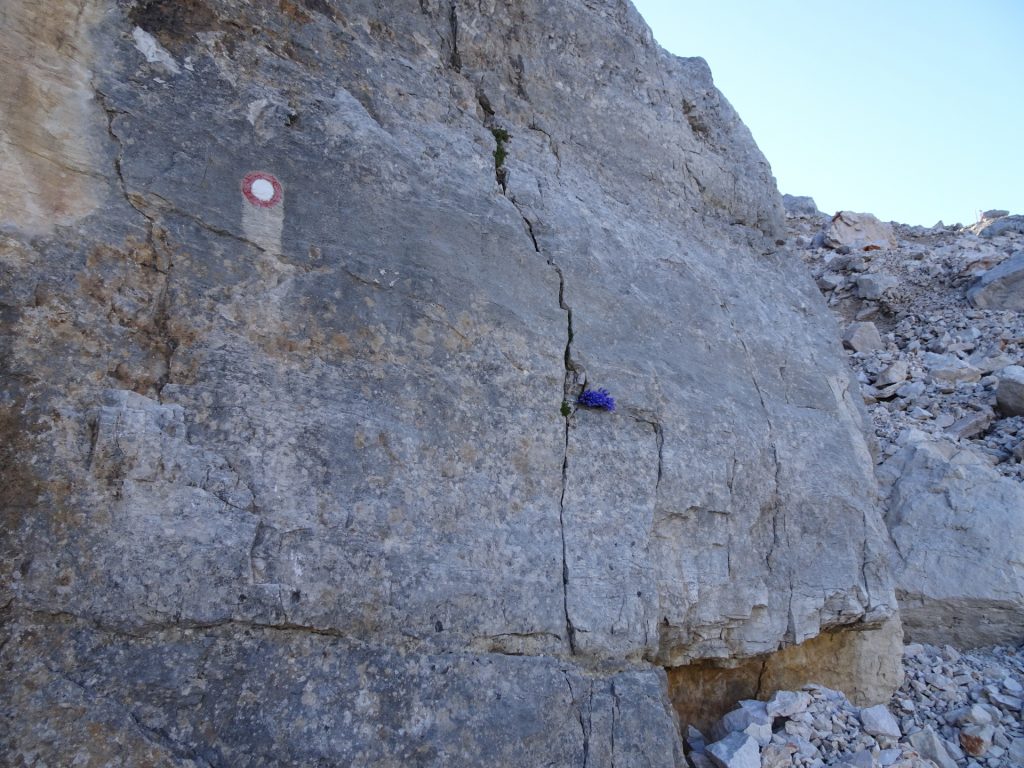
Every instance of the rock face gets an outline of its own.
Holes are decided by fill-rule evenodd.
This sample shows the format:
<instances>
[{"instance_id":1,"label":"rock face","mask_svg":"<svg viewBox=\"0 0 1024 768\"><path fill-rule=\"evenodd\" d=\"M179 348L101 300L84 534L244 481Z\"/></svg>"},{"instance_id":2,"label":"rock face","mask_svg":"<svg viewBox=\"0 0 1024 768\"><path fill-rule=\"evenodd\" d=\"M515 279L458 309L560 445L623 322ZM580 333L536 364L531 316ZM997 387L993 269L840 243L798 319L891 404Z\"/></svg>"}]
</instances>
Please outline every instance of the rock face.
<instances>
[{"instance_id":1,"label":"rock face","mask_svg":"<svg viewBox=\"0 0 1024 768\"><path fill-rule=\"evenodd\" d=\"M921 435L879 468L880 477L891 484L887 522L897 549L895 569L903 623L910 639L968 647L1019 642L1024 630L1024 486L1001 475L970 449L961 449L951 442L930 440Z\"/></svg>"},{"instance_id":2,"label":"rock face","mask_svg":"<svg viewBox=\"0 0 1024 768\"><path fill-rule=\"evenodd\" d=\"M836 350L837 331L803 266L777 247L783 212L768 166L700 59L675 59L659 49L633 8L618 2L393 3L305 1L263 5L219 0L47 3L14 0L3 9L2 57L15 65L0 104L4 166L21 169L0 205L3 512L2 556L4 753L26 761L186 765L679 765L683 758L664 667L758 656L852 625L863 639L889 620L895 604L859 400ZM608 388L619 405L614 413L574 407L583 385Z\"/></svg>"}]
</instances>

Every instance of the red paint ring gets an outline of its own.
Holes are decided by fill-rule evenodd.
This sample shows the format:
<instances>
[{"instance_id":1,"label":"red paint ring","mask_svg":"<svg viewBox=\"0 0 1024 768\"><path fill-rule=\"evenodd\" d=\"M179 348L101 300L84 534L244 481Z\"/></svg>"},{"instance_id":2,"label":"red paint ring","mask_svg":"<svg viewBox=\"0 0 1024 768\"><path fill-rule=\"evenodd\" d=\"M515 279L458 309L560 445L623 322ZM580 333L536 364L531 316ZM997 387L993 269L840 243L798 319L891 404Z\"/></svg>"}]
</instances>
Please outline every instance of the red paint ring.
<instances>
[{"instance_id":1,"label":"red paint ring","mask_svg":"<svg viewBox=\"0 0 1024 768\"><path fill-rule=\"evenodd\" d=\"M279 204L283 196L283 187L274 175L268 173L256 171L248 173L242 180L241 188L244 196L249 203L257 207L264 208L270 208ZM261 199L252 192L253 183L260 180L270 183L273 188L273 196L268 200Z\"/></svg>"}]
</instances>

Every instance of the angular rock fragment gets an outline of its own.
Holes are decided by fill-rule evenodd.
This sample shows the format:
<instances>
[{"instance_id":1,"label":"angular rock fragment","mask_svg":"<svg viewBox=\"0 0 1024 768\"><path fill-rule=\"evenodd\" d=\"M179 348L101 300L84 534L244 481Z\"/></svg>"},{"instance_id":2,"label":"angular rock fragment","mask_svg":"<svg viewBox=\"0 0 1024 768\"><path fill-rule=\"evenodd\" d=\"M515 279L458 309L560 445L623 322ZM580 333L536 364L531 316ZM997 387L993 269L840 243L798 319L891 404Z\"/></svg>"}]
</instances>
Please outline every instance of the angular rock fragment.
<instances>
[{"instance_id":1,"label":"angular rock fragment","mask_svg":"<svg viewBox=\"0 0 1024 768\"><path fill-rule=\"evenodd\" d=\"M980 371L954 355L948 354L937 354L930 352L926 352L923 357L932 379L938 381L946 381L955 383L978 381L981 377Z\"/></svg>"},{"instance_id":2,"label":"angular rock fragment","mask_svg":"<svg viewBox=\"0 0 1024 768\"><path fill-rule=\"evenodd\" d=\"M867 273L858 277L856 283L856 292L859 298L870 300L878 300L889 290L898 286L899 283L897 279L891 275L880 273Z\"/></svg>"},{"instance_id":3,"label":"angular rock fragment","mask_svg":"<svg viewBox=\"0 0 1024 768\"><path fill-rule=\"evenodd\" d=\"M865 732L873 736L881 736L897 740L901 735L899 724L886 706L882 704L862 709L860 713L861 720Z\"/></svg>"},{"instance_id":4,"label":"angular rock fragment","mask_svg":"<svg viewBox=\"0 0 1024 768\"><path fill-rule=\"evenodd\" d=\"M791 691L777 691L766 704L766 713L770 718L781 717L789 717L806 711L811 703L811 698L808 693L801 691L797 692Z\"/></svg>"},{"instance_id":5,"label":"angular rock fragment","mask_svg":"<svg viewBox=\"0 0 1024 768\"><path fill-rule=\"evenodd\" d=\"M967 753L976 757L983 756L992 745L995 729L990 725L971 724L961 729L959 736L960 744Z\"/></svg>"},{"instance_id":6,"label":"angular rock fragment","mask_svg":"<svg viewBox=\"0 0 1024 768\"><path fill-rule=\"evenodd\" d=\"M901 383L907 379L909 374L909 365L906 361L898 360L887 367L879 374L875 381L875 387L885 387Z\"/></svg>"},{"instance_id":7,"label":"angular rock fragment","mask_svg":"<svg viewBox=\"0 0 1024 768\"><path fill-rule=\"evenodd\" d=\"M868 321L864 322L856 322L849 325L843 337L844 344L856 352L864 352L884 348L884 344L874 323Z\"/></svg>"},{"instance_id":8,"label":"angular rock fragment","mask_svg":"<svg viewBox=\"0 0 1024 768\"><path fill-rule=\"evenodd\" d=\"M761 768L760 753L757 742L748 735L741 733L733 733L719 741L708 745L706 753L717 768Z\"/></svg>"},{"instance_id":9,"label":"angular rock fragment","mask_svg":"<svg viewBox=\"0 0 1024 768\"><path fill-rule=\"evenodd\" d=\"M994 418L994 414L990 408L974 411L953 422L945 428L946 434L955 439L968 439L984 433L990 426Z\"/></svg>"},{"instance_id":10,"label":"angular rock fragment","mask_svg":"<svg viewBox=\"0 0 1024 768\"><path fill-rule=\"evenodd\" d=\"M950 754L943 740L930 727L926 727L922 730L909 736L909 742L924 758L932 761L940 768L957 768L957 762Z\"/></svg>"},{"instance_id":11,"label":"angular rock fragment","mask_svg":"<svg viewBox=\"0 0 1024 768\"><path fill-rule=\"evenodd\" d=\"M1017 311L1024 311L1024 251L1019 251L1000 264L984 273L967 292L968 299L975 307Z\"/></svg>"},{"instance_id":12,"label":"angular rock fragment","mask_svg":"<svg viewBox=\"0 0 1024 768\"><path fill-rule=\"evenodd\" d=\"M854 250L891 248L897 244L890 224L882 222L872 214L841 211L835 215L826 230L824 241L827 246L836 249L844 246Z\"/></svg>"},{"instance_id":13,"label":"angular rock fragment","mask_svg":"<svg viewBox=\"0 0 1024 768\"><path fill-rule=\"evenodd\" d=\"M751 725L767 727L769 739L772 718L767 711L767 706L765 702L753 700L745 700L740 702L740 707L728 713L718 722L713 730L713 735L720 739L730 733L743 732Z\"/></svg>"},{"instance_id":14,"label":"angular rock fragment","mask_svg":"<svg viewBox=\"0 0 1024 768\"><path fill-rule=\"evenodd\" d=\"M1003 368L998 375L998 383L996 393L998 407L1005 416L1019 416L1024 415L1024 366L1013 365Z\"/></svg>"}]
</instances>

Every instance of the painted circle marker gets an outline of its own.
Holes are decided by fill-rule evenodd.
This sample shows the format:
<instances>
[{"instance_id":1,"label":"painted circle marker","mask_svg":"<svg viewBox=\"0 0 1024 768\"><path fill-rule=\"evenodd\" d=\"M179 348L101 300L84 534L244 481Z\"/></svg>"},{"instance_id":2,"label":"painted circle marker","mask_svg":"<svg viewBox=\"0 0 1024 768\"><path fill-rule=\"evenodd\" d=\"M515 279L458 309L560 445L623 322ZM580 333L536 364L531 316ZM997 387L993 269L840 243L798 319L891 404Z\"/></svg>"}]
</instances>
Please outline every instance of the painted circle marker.
<instances>
[{"instance_id":1,"label":"painted circle marker","mask_svg":"<svg viewBox=\"0 0 1024 768\"><path fill-rule=\"evenodd\" d=\"M270 208L279 204L283 195L283 189L279 181L271 174L257 171L249 173L242 180L242 192L247 201L254 206L262 208Z\"/></svg>"}]
</instances>

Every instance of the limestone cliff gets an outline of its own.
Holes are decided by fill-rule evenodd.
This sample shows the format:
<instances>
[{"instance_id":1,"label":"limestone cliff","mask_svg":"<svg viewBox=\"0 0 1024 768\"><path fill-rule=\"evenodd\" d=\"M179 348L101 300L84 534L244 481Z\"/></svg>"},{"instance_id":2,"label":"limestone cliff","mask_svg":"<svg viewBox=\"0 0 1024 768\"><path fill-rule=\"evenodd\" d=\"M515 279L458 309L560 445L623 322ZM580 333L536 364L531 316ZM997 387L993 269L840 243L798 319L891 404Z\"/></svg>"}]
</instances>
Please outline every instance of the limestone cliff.
<instances>
[{"instance_id":1,"label":"limestone cliff","mask_svg":"<svg viewBox=\"0 0 1024 768\"><path fill-rule=\"evenodd\" d=\"M660 49L631 5L621 0L478 2L335 0L78 0L9 0L0 12L2 155L0 309L3 313L2 488L3 749L28 761L173 765L681 765L677 712L692 712L697 680L711 666L760 665L753 678L788 684L842 647L848 687L868 698L896 682L892 589L861 410L838 352L838 333L804 267L781 247L781 203L767 164L700 59L675 59ZM574 406L583 387L607 387L619 405L613 413ZM798 656L769 655L800 643Z\"/></svg>"}]
</instances>

